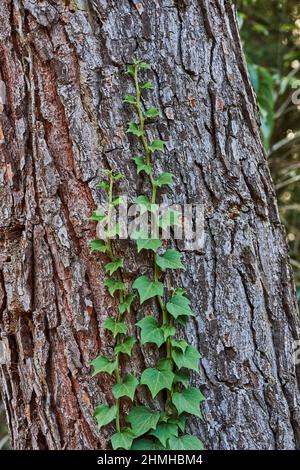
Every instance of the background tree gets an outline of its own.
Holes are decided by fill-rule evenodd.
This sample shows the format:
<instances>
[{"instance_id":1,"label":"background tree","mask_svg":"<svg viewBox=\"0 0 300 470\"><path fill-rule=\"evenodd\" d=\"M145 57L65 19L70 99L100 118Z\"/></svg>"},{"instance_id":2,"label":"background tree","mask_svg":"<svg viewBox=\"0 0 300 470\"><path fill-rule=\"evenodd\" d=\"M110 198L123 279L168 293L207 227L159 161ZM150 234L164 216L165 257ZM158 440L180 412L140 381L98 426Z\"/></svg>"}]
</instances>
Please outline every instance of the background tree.
<instances>
[{"instance_id":1,"label":"background tree","mask_svg":"<svg viewBox=\"0 0 300 470\"><path fill-rule=\"evenodd\" d=\"M255 99L245 66L233 9L229 1L202 0L129 2L84 1L32 2L28 0L2 0L0 7L0 60L2 79L6 85L7 103L1 116L3 139L1 146L1 243L0 323L2 342L1 386L14 448L57 449L106 448L111 429L98 431L92 415L95 404L110 402L111 379L91 379L89 362L99 353L109 353L112 341L103 333L102 320L114 313L115 305L103 286L105 256L91 257L88 244L95 236L95 226L86 219L105 195L95 187L107 168L125 173L127 179L120 181L120 189L132 199L136 193L136 174L125 126L130 114L121 99L130 89L131 83L124 73L133 57L140 57L153 64L152 79L155 83L156 104L165 118L151 126L151 136L168 141L164 168L176 174L175 184L167 196L175 203L198 202L205 204L206 243L202 252L184 252L185 264L190 268L181 278L192 299L196 318L189 326L188 337L202 351L201 376L192 381L208 396L204 406L204 421L194 419L190 429L211 449L293 449L299 446L299 390L293 356L294 341L299 338L299 323L284 231L278 215L275 195L261 141ZM133 244L123 242L122 255L129 261L125 267L128 279L133 279L144 270L145 257L136 255ZM143 363L151 364L152 350L135 350L133 362L138 373ZM145 313L139 310L132 319L132 324ZM151 399L141 392L138 399L142 402Z\"/></svg>"}]
</instances>

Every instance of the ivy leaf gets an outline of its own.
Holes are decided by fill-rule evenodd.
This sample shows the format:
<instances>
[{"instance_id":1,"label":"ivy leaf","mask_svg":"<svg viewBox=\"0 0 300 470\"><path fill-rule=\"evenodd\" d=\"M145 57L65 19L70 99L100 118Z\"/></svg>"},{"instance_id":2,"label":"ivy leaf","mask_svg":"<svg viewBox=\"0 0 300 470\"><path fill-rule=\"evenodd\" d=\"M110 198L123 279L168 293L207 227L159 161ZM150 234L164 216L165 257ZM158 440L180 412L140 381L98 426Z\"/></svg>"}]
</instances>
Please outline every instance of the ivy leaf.
<instances>
[{"instance_id":1,"label":"ivy leaf","mask_svg":"<svg viewBox=\"0 0 300 470\"><path fill-rule=\"evenodd\" d=\"M150 107L150 108L145 111L147 112L144 112L144 116L147 118L152 118L160 116L160 112L154 107Z\"/></svg>"},{"instance_id":2,"label":"ivy leaf","mask_svg":"<svg viewBox=\"0 0 300 470\"><path fill-rule=\"evenodd\" d=\"M125 177L122 173L118 172L113 175L113 179L115 182L120 180L124 178Z\"/></svg>"},{"instance_id":3,"label":"ivy leaf","mask_svg":"<svg viewBox=\"0 0 300 470\"><path fill-rule=\"evenodd\" d=\"M133 301L136 297L136 294L132 293L128 293L122 303L119 304L118 309L121 315L125 313L125 312L129 313L130 312L130 308Z\"/></svg>"},{"instance_id":4,"label":"ivy leaf","mask_svg":"<svg viewBox=\"0 0 300 470\"><path fill-rule=\"evenodd\" d=\"M184 353L180 350L174 349L172 351L172 357L175 363L179 369L183 367L186 368L193 370L197 372L199 371L199 361L201 357L201 355L197 350L197 349L189 345L188 345Z\"/></svg>"},{"instance_id":5,"label":"ivy leaf","mask_svg":"<svg viewBox=\"0 0 300 470\"><path fill-rule=\"evenodd\" d=\"M104 180L99 183L97 185L98 188L101 189L109 190L109 183L106 181Z\"/></svg>"},{"instance_id":6,"label":"ivy leaf","mask_svg":"<svg viewBox=\"0 0 300 470\"><path fill-rule=\"evenodd\" d=\"M178 371L177 371L175 375L173 383L175 384L180 383L186 388L189 386L189 382L190 376L188 372Z\"/></svg>"},{"instance_id":7,"label":"ivy leaf","mask_svg":"<svg viewBox=\"0 0 300 470\"><path fill-rule=\"evenodd\" d=\"M125 376L122 382L117 384L112 388L112 392L115 398L118 399L124 396L125 396L129 397L133 402L135 392L138 384L139 384L139 382L136 377L132 374Z\"/></svg>"},{"instance_id":8,"label":"ivy leaf","mask_svg":"<svg viewBox=\"0 0 300 470\"><path fill-rule=\"evenodd\" d=\"M147 368L142 374L140 381L140 385L147 385L150 391L153 399L161 390L165 389L171 390L174 377L174 373L169 370L165 370L161 371L157 369L153 368Z\"/></svg>"},{"instance_id":9,"label":"ivy leaf","mask_svg":"<svg viewBox=\"0 0 300 470\"><path fill-rule=\"evenodd\" d=\"M156 258L156 263L160 268L163 272L167 269L185 269L184 265L181 262L181 260L182 254L175 249L167 249L165 253L161 256L157 255Z\"/></svg>"},{"instance_id":10,"label":"ivy leaf","mask_svg":"<svg viewBox=\"0 0 300 470\"><path fill-rule=\"evenodd\" d=\"M127 128L126 133L131 133L139 137L141 137L144 133L141 129L140 131L138 124L134 122L130 122L128 125L128 130Z\"/></svg>"},{"instance_id":11,"label":"ivy leaf","mask_svg":"<svg viewBox=\"0 0 300 470\"><path fill-rule=\"evenodd\" d=\"M134 237L136 241L138 250L138 254L142 249L151 250L156 253L157 250L162 244L161 240L157 239L147 238L147 234L146 234L142 232L135 232Z\"/></svg>"},{"instance_id":12,"label":"ivy leaf","mask_svg":"<svg viewBox=\"0 0 300 470\"><path fill-rule=\"evenodd\" d=\"M141 344L149 343L153 343L160 347L165 341L163 331L160 326L158 322L154 317L147 316L135 324L141 328Z\"/></svg>"},{"instance_id":13,"label":"ivy leaf","mask_svg":"<svg viewBox=\"0 0 300 470\"><path fill-rule=\"evenodd\" d=\"M174 175L172 173L164 172L159 175L158 179L154 181L154 184L159 187L161 187L164 185L170 185L173 183L173 179Z\"/></svg>"},{"instance_id":14,"label":"ivy leaf","mask_svg":"<svg viewBox=\"0 0 300 470\"><path fill-rule=\"evenodd\" d=\"M174 436L178 436L178 428L175 424L167 423L160 423L162 424L158 424L157 428L153 431L152 430L149 434L157 438L161 443L166 448L167 440L170 438Z\"/></svg>"},{"instance_id":15,"label":"ivy leaf","mask_svg":"<svg viewBox=\"0 0 300 470\"><path fill-rule=\"evenodd\" d=\"M98 210L94 210L91 215L88 219L89 220L91 220L99 222L103 221L106 217L106 215L102 212Z\"/></svg>"},{"instance_id":16,"label":"ivy leaf","mask_svg":"<svg viewBox=\"0 0 300 470\"><path fill-rule=\"evenodd\" d=\"M157 139L152 141L151 145L149 145L149 149L153 154L156 151L164 151L164 146L166 145L166 141L160 140L161 139Z\"/></svg>"},{"instance_id":17,"label":"ivy leaf","mask_svg":"<svg viewBox=\"0 0 300 470\"><path fill-rule=\"evenodd\" d=\"M184 413L188 413L196 416L201 418L202 416L200 409L200 403L206 399L201 392L201 391L196 388L192 387L186 389L181 392L174 393L172 397L172 401L176 408L179 414Z\"/></svg>"},{"instance_id":18,"label":"ivy leaf","mask_svg":"<svg viewBox=\"0 0 300 470\"><path fill-rule=\"evenodd\" d=\"M168 441L168 449L173 450L204 450L203 444L202 443L199 439L194 436L188 435L182 435L184 436L175 437L171 437Z\"/></svg>"},{"instance_id":19,"label":"ivy leaf","mask_svg":"<svg viewBox=\"0 0 300 470\"><path fill-rule=\"evenodd\" d=\"M111 442L112 444L113 450L120 449L129 450L131 447L134 437L134 436L132 432L128 427L121 432L113 434L111 438Z\"/></svg>"},{"instance_id":20,"label":"ivy leaf","mask_svg":"<svg viewBox=\"0 0 300 470\"><path fill-rule=\"evenodd\" d=\"M167 358L163 358L159 360L157 364L157 369L159 369L161 371L172 371L173 367L172 360Z\"/></svg>"},{"instance_id":21,"label":"ivy leaf","mask_svg":"<svg viewBox=\"0 0 300 470\"><path fill-rule=\"evenodd\" d=\"M194 316L194 314L191 309L190 306L190 300L182 295L174 295L166 305L167 311L176 319L180 316Z\"/></svg>"},{"instance_id":22,"label":"ivy leaf","mask_svg":"<svg viewBox=\"0 0 300 470\"><path fill-rule=\"evenodd\" d=\"M132 95L126 95L123 101L125 103L131 104L135 105L136 103L136 97Z\"/></svg>"},{"instance_id":23,"label":"ivy leaf","mask_svg":"<svg viewBox=\"0 0 300 470\"><path fill-rule=\"evenodd\" d=\"M119 334L124 334L127 332L128 328L128 327L125 323L119 322L114 319L110 318L107 318L104 322L104 328L112 332L114 338Z\"/></svg>"},{"instance_id":24,"label":"ivy leaf","mask_svg":"<svg viewBox=\"0 0 300 470\"><path fill-rule=\"evenodd\" d=\"M129 65L127 69L127 73L131 75L134 75L134 66L130 65Z\"/></svg>"},{"instance_id":25,"label":"ivy leaf","mask_svg":"<svg viewBox=\"0 0 300 470\"><path fill-rule=\"evenodd\" d=\"M188 347L188 344L185 340L181 340L171 339L171 344L173 348L181 349L180 350L184 353L185 352L187 347Z\"/></svg>"},{"instance_id":26,"label":"ivy leaf","mask_svg":"<svg viewBox=\"0 0 300 470\"><path fill-rule=\"evenodd\" d=\"M125 289L125 285L122 281L118 281L113 279L106 279L104 283L104 284L108 289L109 292L111 296L114 296L114 293L119 290L123 290Z\"/></svg>"},{"instance_id":27,"label":"ivy leaf","mask_svg":"<svg viewBox=\"0 0 300 470\"><path fill-rule=\"evenodd\" d=\"M110 361L107 357L103 356L99 356L91 362L91 364L94 368L94 372L92 374L93 377L99 373L108 373L110 376L116 370L117 366L117 362L114 360L115 361Z\"/></svg>"},{"instance_id":28,"label":"ivy leaf","mask_svg":"<svg viewBox=\"0 0 300 470\"><path fill-rule=\"evenodd\" d=\"M132 409L129 413L126 418L126 422L130 423L133 432L136 437L138 437L146 433L151 429L155 429L159 420L160 414L159 412L153 411L148 408L144 406L139 406Z\"/></svg>"},{"instance_id":29,"label":"ivy leaf","mask_svg":"<svg viewBox=\"0 0 300 470\"><path fill-rule=\"evenodd\" d=\"M140 85L141 90L142 89L147 89L152 90L154 89L153 85L150 81L146 81L144 82Z\"/></svg>"},{"instance_id":30,"label":"ivy leaf","mask_svg":"<svg viewBox=\"0 0 300 470\"><path fill-rule=\"evenodd\" d=\"M158 281L152 281L146 276L141 276L137 278L133 284L133 288L137 289L140 297L140 303L142 304L147 300L154 297L159 296L163 296L164 290L164 285L162 282Z\"/></svg>"},{"instance_id":31,"label":"ivy leaf","mask_svg":"<svg viewBox=\"0 0 300 470\"><path fill-rule=\"evenodd\" d=\"M176 330L174 326L164 325L161 328L163 332L165 340L166 340L170 337L175 335L176 334Z\"/></svg>"},{"instance_id":32,"label":"ivy leaf","mask_svg":"<svg viewBox=\"0 0 300 470\"><path fill-rule=\"evenodd\" d=\"M115 346L114 351L116 354L121 353L126 354L129 356L131 356L132 350L133 347L136 342L136 341L135 337L131 336L130 336L126 338L122 343Z\"/></svg>"},{"instance_id":33,"label":"ivy leaf","mask_svg":"<svg viewBox=\"0 0 300 470\"><path fill-rule=\"evenodd\" d=\"M113 238L117 235L119 235L120 231L120 224L118 223L105 232L105 237L108 238Z\"/></svg>"},{"instance_id":34,"label":"ivy leaf","mask_svg":"<svg viewBox=\"0 0 300 470\"><path fill-rule=\"evenodd\" d=\"M148 63L144 62L139 62L139 67L145 69L150 69L151 67L152 66Z\"/></svg>"},{"instance_id":35,"label":"ivy leaf","mask_svg":"<svg viewBox=\"0 0 300 470\"><path fill-rule=\"evenodd\" d=\"M111 275L120 268L124 267L123 266L123 260L119 258L117 259L116 259L111 262L107 263L104 267L106 272L109 272L110 276Z\"/></svg>"},{"instance_id":36,"label":"ivy leaf","mask_svg":"<svg viewBox=\"0 0 300 470\"><path fill-rule=\"evenodd\" d=\"M136 439L133 444L131 448L131 450L165 450L165 447L164 447L159 444L144 438L140 439Z\"/></svg>"},{"instance_id":37,"label":"ivy leaf","mask_svg":"<svg viewBox=\"0 0 300 470\"><path fill-rule=\"evenodd\" d=\"M152 167L149 163L148 165L143 158L139 156L134 156L133 159L137 167L137 172L138 174L143 171L148 175L152 172Z\"/></svg>"},{"instance_id":38,"label":"ivy leaf","mask_svg":"<svg viewBox=\"0 0 300 470\"><path fill-rule=\"evenodd\" d=\"M150 213L152 209L152 205L151 202L147 196L142 195L134 199L134 201L135 203L141 206L141 214L145 213L146 211L150 211Z\"/></svg>"},{"instance_id":39,"label":"ivy leaf","mask_svg":"<svg viewBox=\"0 0 300 470\"><path fill-rule=\"evenodd\" d=\"M179 218L180 218L182 214L178 211L173 209L168 208L162 215L159 219L158 225L163 229L165 229L169 227L181 225L180 224Z\"/></svg>"},{"instance_id":40,"label":"ivy leaf","mask_svg":"<svg viewBox=\"0 0 300 470\"><path fill-rule=\"evenodd\" d=\"M106 405L98 405L94 411L94 415L97 421L99 428L100 428L108 424L116 418L117 409L116 405L110 407Z\"/></svg>"},{"instance_id":41,"label":"ivy leaf","mask_svg":"<svg viewBox=\"0 0 300 470\"><path fill-rule=\"evenodd\" d=\"M114 198L113 197L112 204L114 207L118 205L122 204L123 200L122 196L118 196Z\"/></svg>"},{"instance_id":42,"label":"ivy leaf","mask_svg":"<svg viewBox=\"0 0 300 470\"><path fill-rule=\"evenodd\" d=\"M99 251L98 252L104 253L108 250L107 249L106 243L101 240L94 240L90 242L90 246L91 252Z\"/></svg>"}]
</instances>

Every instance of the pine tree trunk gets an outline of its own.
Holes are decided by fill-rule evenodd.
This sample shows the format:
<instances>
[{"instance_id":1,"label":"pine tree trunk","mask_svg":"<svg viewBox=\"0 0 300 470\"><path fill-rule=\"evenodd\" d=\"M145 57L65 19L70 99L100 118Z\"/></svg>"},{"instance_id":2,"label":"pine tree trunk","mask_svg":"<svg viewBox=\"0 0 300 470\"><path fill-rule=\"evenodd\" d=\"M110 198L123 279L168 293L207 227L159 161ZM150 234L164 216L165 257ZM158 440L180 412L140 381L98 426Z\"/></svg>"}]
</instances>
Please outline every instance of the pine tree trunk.
<instances>
[{"instance_id":1,"label":"pine tree trunk","mask_svg":"<svg viewBox=\"0 0 300 470\"><path fill-rule=\"evenodd\" d=\"M188 329L188 337L202 352L201 375L192 379L208 398L203 407L204 420L192 420L191 431L202 439L207 449L296 449L300 442L300 395L293 355L294 341L299 338L299 323L292 277L283 227L279 219L274 190L261 142L255 98L247 75L232 4L225 0L86 0L66 1L2 0L0 6L0 55L1 77L6 87L6 103L0 116L2 128L0 189L0 324L2 353L0 382L14 449L107 449L113 426L98 431L91 413L96 404L111 402L111 379L90 377L90 361L98 354L112 352L111 339L103 333L102 321L116 309L103 284L105 255L90 255L88 242L95 237L95 225L86 219L105 195L96 188L105 168L121 171L127 176L121 183L122 192L132 198L137 194L136 172L131 160L135 143L125 135L125 125L132 115L121 99L133 87L125 68L135 56L153 64L151 75L156 87L148 102L160 108L163 118L151 128L152 135L168 141L168 149L160 166L176 175L175 184L167 195L175 203L198 202L205 204L205 244L202 251L183 253L188 270L181 278L191 298L196 316ZM144 257L137 257L132 243L122 242L128 279L134 279L142 269ZM149 359L147 351L136 352L132 363L137 372Z\"/></svg>"}]
</instances>

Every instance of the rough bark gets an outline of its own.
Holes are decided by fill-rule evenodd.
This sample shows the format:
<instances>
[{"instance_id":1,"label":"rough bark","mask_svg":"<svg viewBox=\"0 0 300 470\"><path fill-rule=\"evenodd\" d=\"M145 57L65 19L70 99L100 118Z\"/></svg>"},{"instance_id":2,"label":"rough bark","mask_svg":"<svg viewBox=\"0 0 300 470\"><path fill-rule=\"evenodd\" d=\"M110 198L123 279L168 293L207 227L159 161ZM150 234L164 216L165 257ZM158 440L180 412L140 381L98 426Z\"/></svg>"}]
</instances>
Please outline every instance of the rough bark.
<instances>
[{"instance_id":1,"label":"rough bark","mask_svg":"<svg viewBox=\"0 0 300 470\"><path fill-rule=\"evenodd\" d=\"M201 375L193 377L193 384L200 387L207 397L203 407L204 421L193 420L191 431L203 440L207 449L296 449L300 441L300 396L293 356L293 341L299 338L299 322L284 230L279 219L274 191L261 142L255 98L247 75L232 5L226 0L118 0L66 1L2 0L0 6L0 54L1 78L6 85L7 102L0 117L4 140L0 146L0 326L4 359L1 365L1 387L14 449L84 449L107 448L112 426L99 432L92 417L92 409L97 403L111 401L111 381L106 378L91 378L89 363L97 354L111 352L111 340L104 335L101 325L106 316L114 314L115 306L103 285L105 256L90 256L88 242L95 237L95 225L85 220L105 195L95 188L105 167L123 171L127 178L119 186L132 198L137 192L135 168L130 162L135 140L129 142L124 125L131 116L121 99L133 85L124 73L126 65L138 56L154 65L151 75L156 91L150 97L164 117L151 127L151 135L168 141L166 157L156 166L176 175L174 187L168 191L169 198L176 203L201 202L205 204L205 246L202 252L184 252L188 270L181 278L192 299L196 317L188 329L188 337L202 352ZM129 280L144 270L144 260L134 254L134 248L126 242L121 244L128 260L126 267ZM151 363L151 349L135 352L134 366L138 372L142 363Z\"/></svg>"}]
</instances>

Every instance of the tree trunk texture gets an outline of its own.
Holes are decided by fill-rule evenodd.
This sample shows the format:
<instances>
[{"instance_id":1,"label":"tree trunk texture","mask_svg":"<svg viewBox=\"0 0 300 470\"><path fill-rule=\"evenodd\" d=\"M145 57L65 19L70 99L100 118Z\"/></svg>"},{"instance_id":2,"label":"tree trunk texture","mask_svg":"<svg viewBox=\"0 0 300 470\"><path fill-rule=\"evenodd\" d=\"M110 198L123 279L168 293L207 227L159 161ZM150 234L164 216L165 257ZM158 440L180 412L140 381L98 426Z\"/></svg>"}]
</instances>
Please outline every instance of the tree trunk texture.
<instances>
[{"instance_id":1,"label":"tree trunk texture","mask_svg":"<svg viewBox=\"0 0 300 470\"><path fill-rule=\"evenodd\" d=\"M146 191L148 184L138 182L134 165L131 160L137 141L125 134L126 122L132 118L132 112L121 100L133 89L130 77L123 72L135 56L153 64L149 77L155 84L155 92L147 95L145 102L159 108L164 118L150 126L149 137L168 140L166 153L156 162L156 168L175 173L175 185L166 192L173 203L203 203L205 207L205 246L201 252L184 251L184 261L189 269L176 280L185 286L192 301L196 317L188 326L187 337L202 351L201 375L193 375L193 384L201 388L207 399L203 406L204 420L192 419L189 431L203 439L206 449L296 449L300 443L300 395L293 355L294 341L299 338L299 321L284 229L279 218L274 190L259 133L259 121L255 99L246 70L233 7L228 0L76 0L2 0L0 6L0 65L7 96L1 117L0 228L0 271L1 389L14 449L107 449L113 425L99 431L92 416L96 404L112 402L110 377L91 377L90 361L98 355L112 353L112 340L103 330L102 323L107 316L115 314L116 306L103 284L106 255L90 255L89 241L95 237L95 223L86 219L106 194L95 187L103 175L103 169L111 168L126 173L119 190L131 198ZM129 282L147 269L145 257L136 253L133 242L123 241L114 245L126 258L126 277ZM153 363L156 348L145 347L141 350L136 349L131 365L136 372ZM139 309L131 318L132 325L142 317L145 309ZM137 400L152 402L141 391Z\"/></svg>"}]
</instances>

